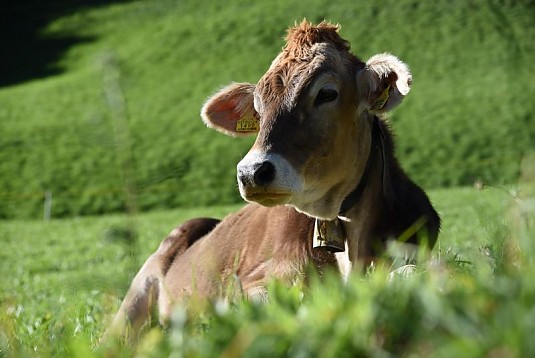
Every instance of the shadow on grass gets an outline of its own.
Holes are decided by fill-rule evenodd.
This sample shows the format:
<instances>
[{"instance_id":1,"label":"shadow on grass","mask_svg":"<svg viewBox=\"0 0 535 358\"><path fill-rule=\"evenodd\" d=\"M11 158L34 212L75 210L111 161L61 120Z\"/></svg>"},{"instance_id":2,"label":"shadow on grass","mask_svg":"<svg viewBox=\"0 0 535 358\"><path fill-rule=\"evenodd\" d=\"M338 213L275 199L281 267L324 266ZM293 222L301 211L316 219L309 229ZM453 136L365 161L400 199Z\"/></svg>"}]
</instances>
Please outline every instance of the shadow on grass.
<instances>
[{"instance_id":1,"label":"shadow on grass","mask_svg":"<svg viewBox=\"0 0 535 358\"><path fill-rule=\"evenodd\" d=\"M76 44L93 41L93 38L67 34L61 35L43 35L42 30L50 23L56 19L86 9L108 5L113 3L128 2L128 0L61 0L53 1L31 0L24 0L20 1L10 1L3 5L0 17L1 28L0 35L1 52L0 61L0 88L59 74L64 70L58 65L58 61L67 50Z\"/></svg>"}]
</instances>

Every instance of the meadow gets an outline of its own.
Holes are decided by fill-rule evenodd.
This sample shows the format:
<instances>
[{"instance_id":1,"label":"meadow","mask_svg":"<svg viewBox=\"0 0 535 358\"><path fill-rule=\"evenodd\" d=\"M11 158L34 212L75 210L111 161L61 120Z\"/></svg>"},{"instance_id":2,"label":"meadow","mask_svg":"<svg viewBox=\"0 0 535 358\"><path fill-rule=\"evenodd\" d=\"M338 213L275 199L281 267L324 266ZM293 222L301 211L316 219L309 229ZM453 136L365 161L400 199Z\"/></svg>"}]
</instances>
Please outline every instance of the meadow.
<instances>
[{"instance_id":1,"label":"meadow","mask_svg":"<svg viewBox=\"0 0 535 358\"><path fill-rule=\"evenodd\" d=\"M388 267L377 266L373 272L358 274L345 287L337 277L303 287L286 288L275 283L270 287L270 301L263 305L238 300L227 306L215 300L211 305L198 306L191 304L187 311L177 309L170 327L165 330L156 325L147 332L136 346L113 345L99 348L99 339L116 311L132 277L146 258L172 228L186 218L207 215L221 217L239 206L227 206L151 212L133 216L119 215L38 221L9 221L0 226L0 234L3 238L1 262L0 356L131 356L160 356L173 354L179 356L288 356L386 356L394 355L435 356L528 356L535 353L535 345L530 335L534 320L535 284L532 279L535 272L533 235L535 210L528 186L525 190L514 187L445 189L432 191L429 195L443 218L443 230L430 264L423 262L413 276L388 282Z\"/></svg>"},{"instance_id":2,"label":"meadow","mask_svg":"<svg viewBox=\"0 0 535 358\"><path fill-rule=\"evenodd\" d=\"M531 65L535 54L535 8L531 0L423 1L244 1L76 1L52 2L27 1L6 6L8 32L0 34L8 55L0 58L0 357L53 356L91 357L95 356L186 357L212 356L373 357L409 356L466 357L535 357L535 279L535 168L535 68ZM443 230L430 260L422 260L412 276L389 278L389 265L380 261L366 273L355 273L346 286L336 277L305 286L285 287L275 282L269 286L269 302L262 304L244 301L199 303L175 310L170 327L151 326L135 346L114 342L102 347L98 342L141 264L173 227L194 216L223 216L244 204L236 191L235 164L251 145L251 139L232 139L205 128L198 115L203 100L230 81L256 81L282 46L285 29L304 17L316 23L325 19L342 24L341 34L351 42L353 51L363 59L380 52L393 52L410 65L415 81L410 95L390 117L396 137L398 157L410 176L427 190L443 220ZM51 197L50 218L43 219L46 196Z\"/></svg>"},{"instance_id":3,"label":"meadow","mask_svg":"<svg viewBox=\"0 0 535 358\"><path fill-rule=\"evenodd\" d=\"M314 0L306 3L297 0L259 1L230 0L223 5L209 0L189 1L158 0L111 3L81 1L79 7L61 12L57 9L72 3L63 0L56 5L33 1L24 2L38 7L33 14L31 6L12 4L11 22L19 36L25 32L17 28L39 16L43 23L32 40L13 41L6 32L5 43L15 42L0 63L0 218L42 218L44 194L51 193L53 218L126 211L130 204L124 194L125 185L136 197L137 208L142 211L195 205L222 205L239 203L234 178L235 164L251 144L251 139L232 139L204 128L198 113L204 100L222 86L233 81L256 82L280 50L287 27L304 18L317 22L325 19L342 25L341 35L352 43L352 51L364 60L377 53L392 52L411 66L414 81L411 93L390 119L398 138L397 153L408 174L426 188L472 185L477 180L493 184L511 184L518 178L520 160L535 147L534 68L531 63L535 55L535 8L531 1L501 1L495 0L422 2L416 0L346 1ZM19 55L19 61L33 61L31 65L22 65L10 57Z\"/></svg>"}]
</instances>

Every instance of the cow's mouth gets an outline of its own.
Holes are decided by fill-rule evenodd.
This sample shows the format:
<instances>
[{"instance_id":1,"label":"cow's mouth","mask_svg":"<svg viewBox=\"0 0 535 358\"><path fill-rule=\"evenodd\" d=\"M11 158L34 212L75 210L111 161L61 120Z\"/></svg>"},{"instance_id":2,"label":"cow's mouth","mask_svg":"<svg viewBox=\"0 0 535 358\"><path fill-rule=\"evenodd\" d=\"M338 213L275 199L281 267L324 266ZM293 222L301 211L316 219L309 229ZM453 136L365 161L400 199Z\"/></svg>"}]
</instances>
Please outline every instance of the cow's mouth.
<instances>
[{"instance_id":1,"label":"cow's mouth","mask_svg":"<svg viewBox=\"0 0 535 358\"><path fill-rule=\"evenodd\" d=\"M244 197L247 201L251 202L255 202L261 205L269 207L273 206L287 204L291 196L291 194L287 192L256 192L254 193L246 193Z\"/></svg>"}]
</instances>

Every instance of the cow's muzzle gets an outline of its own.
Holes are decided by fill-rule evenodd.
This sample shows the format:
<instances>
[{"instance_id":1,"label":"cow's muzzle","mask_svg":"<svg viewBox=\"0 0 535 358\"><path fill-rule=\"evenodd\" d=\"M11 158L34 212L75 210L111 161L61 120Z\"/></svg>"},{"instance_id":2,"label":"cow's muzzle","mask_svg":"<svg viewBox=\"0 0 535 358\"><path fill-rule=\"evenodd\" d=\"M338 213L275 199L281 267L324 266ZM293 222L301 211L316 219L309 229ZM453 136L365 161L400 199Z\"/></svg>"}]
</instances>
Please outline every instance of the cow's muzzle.
<instances>
[{"instance_id":1,"label":"cow's muzzle","mask_svg":"<svg viewBox=\"0 0 535 358\"><path fill-rule=\"evenodd\" d=\"M253 151L248 154L238 163L237 170L237 178L241 195L246 201L258 203L265 206L271 206L285 204L289 201L292 196L301 190L301 180L292 166L280 155Z\"/></svg>"}]
</instances>

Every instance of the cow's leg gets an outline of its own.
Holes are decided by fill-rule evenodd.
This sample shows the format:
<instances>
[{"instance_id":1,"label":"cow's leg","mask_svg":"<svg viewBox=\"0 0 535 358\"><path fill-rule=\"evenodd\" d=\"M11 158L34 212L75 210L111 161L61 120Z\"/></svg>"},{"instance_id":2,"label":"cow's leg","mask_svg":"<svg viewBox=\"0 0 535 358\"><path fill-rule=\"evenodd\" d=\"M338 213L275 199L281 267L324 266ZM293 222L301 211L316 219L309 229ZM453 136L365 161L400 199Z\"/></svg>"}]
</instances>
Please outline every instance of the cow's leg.
<instances>
[{"instance_id":1,"label":"cow's leg","mask_svg":"<svg viewBox=\"0 0 535 358\"><path fill-rule=\"evenodd\" d=\"M133 280L110 327L105 335L104 340L110 336L122 337L131 342L135 341L139 332L149 317L159 297L162 279L159 258L156 254L153 254L144 264Z\"/></svg>"},{"instance_id":2,"label":"cow's leg","mask_svg":"<svg viewBox=\"0 0 535 358\"><path fill-rule=\"evenodd\" d=\"M169 304L173 301L167 295L163 282L169 268L176 258L195 242L213 230L220 220L208 218L199 218L187 221L172 231L167 238L163 240L156 252L149 257L135 277L127 293L111 326L104 336L104 340L111 335L124 337L129 341L135 341L143 325L147 322L157 303L163 303L163 307L158 307L158 311L161 321L167 319L170 312Z\"/></svg>"}]
</instances>

